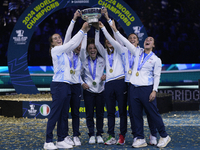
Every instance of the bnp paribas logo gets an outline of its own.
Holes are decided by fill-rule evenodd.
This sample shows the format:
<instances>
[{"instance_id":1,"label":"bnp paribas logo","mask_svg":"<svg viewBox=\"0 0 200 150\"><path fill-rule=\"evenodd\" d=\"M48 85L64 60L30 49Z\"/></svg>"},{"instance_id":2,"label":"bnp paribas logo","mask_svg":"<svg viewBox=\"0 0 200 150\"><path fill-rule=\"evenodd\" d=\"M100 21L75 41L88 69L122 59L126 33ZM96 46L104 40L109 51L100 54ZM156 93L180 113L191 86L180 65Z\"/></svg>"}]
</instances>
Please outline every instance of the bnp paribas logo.
<instances>
[{"instance_id":1,"label":"bnp paribas logo","mask_svg":"<svg viewBox=\"0 0 200 150\"><path fill-rule=\"evenodd\" d=\"M14 43L17 44L22 45L26 44L28 37L26 36L24 36L24 30L18 29L20 30L16 30L16 35L18 36L14 37L13 36Z\"/></svg>"},{"instance_id":2,"label":"bnp paribas logo","mask_svg":"<svg viewBox=\"0 0 200 150\"><path fill-rule=\"evenodd\" d=\"M76 3L74 4L78 3L82 3L80 4L85 3L89 3L89 0L71 0L71 3Z\"/></svg>"}]
</instances>

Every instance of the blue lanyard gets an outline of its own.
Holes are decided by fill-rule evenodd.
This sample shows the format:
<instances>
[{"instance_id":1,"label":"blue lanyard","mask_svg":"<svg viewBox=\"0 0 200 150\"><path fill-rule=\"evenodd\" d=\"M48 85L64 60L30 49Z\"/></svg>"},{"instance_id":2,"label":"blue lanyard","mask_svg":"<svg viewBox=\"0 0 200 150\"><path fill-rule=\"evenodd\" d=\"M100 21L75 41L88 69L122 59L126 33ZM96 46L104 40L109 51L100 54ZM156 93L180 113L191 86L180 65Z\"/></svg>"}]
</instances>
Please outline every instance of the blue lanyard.
<instances>
[{"instance_id":1,"label":"blue lanyard","mask_svg":"<svg viewBox=\"0 0 200 150\"><path fill-rule=\"evenodd\" d=\"M113 53L110 55L108 55L108 59L110 66L111 67L112 67L113 59Z\"/></svg>"},{"instance_id":2,"label":"blue lanyard","mask_svg":"<svg viewBox=\"0 0 200 150\"><path fill-rule=\"evenodd\" d=\"M145 63L154 53L152 52L144 58L142 64L141 61L144 55L144 52L143 52L140 57L138 63L137 71L139 71Z\"/></svg>"},{"instance_id":3,"label":"blue lanyard","mask_svg":"<svg viewBox=\"0 0 200 150\"><path fill-rule=\"evenodd\" d=\"M78 60L78 54L74 54L73 52L73 59L74 69L76 69ZM72 62L68 56L67 54L67 56L69 61L70 67L71 69L72 65Z\"/></svg>"},{"instance_id":4,"label":"blue lanyard","mask_svg":"<svg viewBox=\"0 0 200 150\"><path fill-rule=\"evenodd\" d=\"M94 61L94 65L93 72L92 71L90 60L90 57L88 57L88 63L89 71L93 79L94 80L95 80L96 74L96 69L97 61L97 57Z\"/></svg>"},{"instance_id":5,"label":"blue lanyard","mask_svg":"<svg viewBox=\"0 0 200 150\"><path fill-rule=\"evenodd\" d=\"M132 68L134 60L134 54L131 59L131 53L128 49L128 54L129 66L130 70Z\"/></svg>"}]
</instances>

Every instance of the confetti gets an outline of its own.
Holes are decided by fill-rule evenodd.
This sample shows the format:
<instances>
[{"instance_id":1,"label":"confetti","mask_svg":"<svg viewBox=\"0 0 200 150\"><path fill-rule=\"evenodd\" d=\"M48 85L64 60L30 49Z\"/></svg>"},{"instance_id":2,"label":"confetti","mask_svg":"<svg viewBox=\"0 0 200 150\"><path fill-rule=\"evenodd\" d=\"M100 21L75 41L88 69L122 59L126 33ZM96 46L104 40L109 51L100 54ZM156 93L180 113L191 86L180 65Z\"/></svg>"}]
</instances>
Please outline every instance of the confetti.
<instances>
[{"instance_id":1,"label":"confetti","mask_svg":"<svg viewBox=\"0 0 200 150\"><path fill-rule=\"evenodd\" d=\"M0 116L0 149L20 149L18 150L25 149L42 150L45 139L47 119L34 119L24 118L6 117ZM172 112L166 113L161 115L163 119L167 133L169 134L172 140L165 149L169 150L178 149L188 150L191 149L199 149L200 145L200 111L179 111L181 112L175 111L177 112ZM88 133L88 129L86 125L86 121L85 118L80 118L80 132L81 134L80 139L83 145L79 147L74 147L73 150L80 149L85 149L92 150L96 149L123 150L132 150L133 137L131 133L130 119L128 117L128 127L126 137L126 141L125 145L121 146L117 145L108 146L103 144L98 144L92 145L88 144L89 138ZM150 142L148 138L150 133L147 121L146 116L144 116L144 131L145 137L147 142ZM116 118L115 123L116 123L115 130L115 137L118 141L118 135L120 132L119 125L120 121L119 118ZM107 123L107 118L104 118L104 132L102 136L105 141L108 136L107 132L108 128ZM69 135L71 136L73 135L72 128L72 121L73 120L69 119ZM153 150L159 150L154 146L149 146L139 149L142 150L148 150L146 149ZM56 134L57 128L53 132L54 137L53 141L56 142L57 138ZM173 116L176 114L176 117ZM159 134L157 137L159 138Z\"/></svg>"}]
</instances>

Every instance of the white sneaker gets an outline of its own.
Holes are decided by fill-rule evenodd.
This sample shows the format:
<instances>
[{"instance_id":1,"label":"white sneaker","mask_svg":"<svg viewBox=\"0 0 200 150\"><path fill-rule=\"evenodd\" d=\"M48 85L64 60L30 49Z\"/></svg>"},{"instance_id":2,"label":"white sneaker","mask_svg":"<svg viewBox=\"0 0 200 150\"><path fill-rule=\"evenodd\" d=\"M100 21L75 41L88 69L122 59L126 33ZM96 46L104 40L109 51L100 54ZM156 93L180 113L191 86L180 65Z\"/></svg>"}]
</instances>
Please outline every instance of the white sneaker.
<instances>
[{"instance_id":1,"label":"white sneaker","mask_svg":"<svg viewBox=\"0 0 200 150\"><path fill-rule=\"evenodd\" d=\"M68 144L74 146L74 142L72 141L70 136L66 136L68 137L65 137L64 141Z\"/></svg>"},{"instance_id":2,"label":"white sneaker","mask_svg":"<svg viewBox=\"0 0 200 150\"><path fill-rule=\"evenodd\" d=\"M134 143L137 139L137 138L136 136L133 140Z\"/></svg>"},{"instance_id":3,"label":"white sneaker","mask_svg":"<svg viewBox=\"0 0 200 150\"><path fill-rule=\"evenodd\" d=\"M99 144L104 143L104 141L102 137L101 136L97 136L97 143Z\"/></svg>"},{"instance_id":4,"label":"white sneaker","mask_svg":"<svg viewBox=\"0 0 200 150\"><path fill-rule=\"evenodd\" d=\"M63 149L73 148L73 146L68 144L64 141L60 141L62 142L56 142L57 149L58 148L65 148Z\"/></svg>"},{"instance_id":5,"label":"white sneaker","mask_svg":"<svg viewBox=\"0 0 200 150\"><path fill-rule=\"evenodd\" d=\"M95 144L96 142L95 136L91 136L89 140L89 144Z\"/></svg>"},{"instance_id":6,"label":"white sneaker","mask_svg":"<svg viewBox=\"0 0 200 150\"><path fill-rule=\"evenodd\" d=\"M80 146L81 144L80 140L78 136L74 136L76 137L73 137L74 145L76 146Z\"/></svg>"},{"instance_id":7,"label":"white sneaker","mask_svg":"<svg viewBox=\"0 0 200 150\"><path fill-rule=\"evenodd\" d=\"M57 149L57 148L54 144L53 142L46 143L45 141L44 146L43 148L46 149Z\"/></svg>"},{"instance_id":8,"label":"white sneaker","mask_svg":"<svg viewBox=\"0 0 200 150\"><path fill-rule=\"evenodd\" d=\"M149 140L150 138L149 144L152 145L157 145L157 139L154 135L153 137L150 133Z\"/></svg>"},{"instance_id":9,"label":"white sneaker","mask_svg":"<svg viewBox=\"0 0 200 150\"><path fill-rule=\"evenodd\" d=\"M164 138L160 137L159 141L157 145L157 147L158 147L162 148L167 146L167 145L171 140L171 138L169 136L168 134L168 136Z\"/></svg>"},{"instance_id":10,"label":"white sneaker","mask_svg":"<svg viewBox=\"0 0 200 150\"><path fill-rule=\"evenodd\" d=\"M146 147L147 145L147 144L145 139L137 139L134 143L133 141L132 147L138 148L142 147Z\"/></svg>"}]
</instances>

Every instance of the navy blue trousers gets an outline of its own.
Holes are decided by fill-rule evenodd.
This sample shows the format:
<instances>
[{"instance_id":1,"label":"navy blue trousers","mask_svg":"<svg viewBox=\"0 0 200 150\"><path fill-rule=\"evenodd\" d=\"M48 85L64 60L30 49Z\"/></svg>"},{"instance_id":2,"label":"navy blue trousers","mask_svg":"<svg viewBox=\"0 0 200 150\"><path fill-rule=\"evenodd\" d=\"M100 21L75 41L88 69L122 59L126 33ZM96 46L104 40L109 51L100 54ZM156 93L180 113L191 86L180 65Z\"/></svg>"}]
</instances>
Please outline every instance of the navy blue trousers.
<instances>
[{"instance_id":1,"label":"navy blue trousers","mask_svg":"<svg viewBox=\"0 0 200 150\"><path fill-rule=\"evenodd\" d=\"M94 136L94 108L96 111L96 127L97 131L96 136L101 136L102 132L103 134L103 130L104 112L105 100L104 96L104 92L99 93L95 93L89 92L86 90L83 91L84 102L86 110L86 121L89 132L88 134L90 138L90 136ZM96 110L95 108L96 106Z\"/></svg>"},{"instance_id":2,"label":"navy blue trousers","mask_svg":"<svg viewBox=\"0 0 200 150\"><path fill-rule=\"evenodd\" d=\"M133 116L131 112L131 110L130 106L131 108L130 103L130 83L127 83L127 91L128 97L127 95L128 107L129 105L128 110L129 116L131 124L132 135L133 134L134 136L135 132L134 121Z\"/></svg>"},{"instance_id":3,"label":"navy blue trousers","mask_svg":"<svg viewBox=\"0 0 200 150\"><path fill-rule=\"evenodd\" d=\"M66 136L67 135L65 135L68 129L68 117L69 109L71 94L71 89L69 84L68 83L60 82L52 82L50 86L51 90L52 98L53 101L52 101L50 114L48 118L46 134L46 142L48 143L53 141L53 131L55 127L55 126L57 122L57 131L58 141L63 141Z\"/></svg>"},{"instance_id":4,"label":"navy blue trousers","mask_svg":"<svg viewBox=\"0 0 200 150\"><path fill-rule=\"evenodd\" d=\"M137 137L138 139L142 139L144 138L143 119L143 109L145 110L146 114L149 119L148 119L154 127L153 130L156 128L159 133L161 137L166 137L167 135L163 121L158 111L156 99L154 101L150 102L149 101L149 97L153 89L153 86L143 86L135 87L134 85L130 84L130 98L131 112L133 116L134 122L135 132L134 137ZM154 130L153 132L155 132Z\"/></svg>"},{"instance_id":5,"label":"navy blue trousers","mask_svg":"<svg viewBox=\"0 0 200 150\"><path fill-rule=\"evenodd\" d=\"M80 120L79 114L80 114L79 110L80 106L81 96L81 84L74 84L70 85L71 87L71 96L70 105L71 109L72 123L73 132L73 136L79 136L80 134L79 130ZM68 136L68 133L67 134Z\"/></svg>"},{"instance_id":6,"label":"navy blue trousers","mask_svg":"<svg viewBox=\"0 0 200 150\"><path fill-rule=\"evenodd\" d=\"M108 134L114 137L115 135L114 131L115 125L115 123L116 101L116 99L118 103L120 122L120 131L124 138L127 131L127 85L124 81L124 79L119 79L121 80L116 80L110 81L105 83L105 95L107 112L108 124Z\"/></svg>"},{"instance_id":7,"label":"navy blue trousers","mask_svg":"<svg viewBox=\"0 0 200 150\"><path fill-rule=\"evenodd\" d=\"M134 135L135 133L134 121L133 116L131 111L130 98L130 85L132 84L128 83L127 82L128 88L128 103L129 107L128 111L130 119L131 125L132 134ZM148 123L151 134L152 135L156 137L157 137L157 132L156 127L154 123L149 116L148 114L147 119Z\"/></svg>"}]
</instances>

